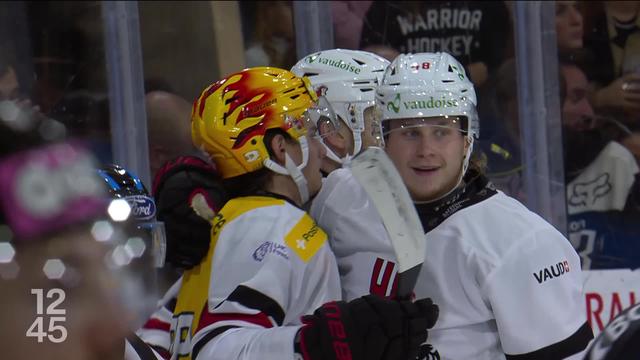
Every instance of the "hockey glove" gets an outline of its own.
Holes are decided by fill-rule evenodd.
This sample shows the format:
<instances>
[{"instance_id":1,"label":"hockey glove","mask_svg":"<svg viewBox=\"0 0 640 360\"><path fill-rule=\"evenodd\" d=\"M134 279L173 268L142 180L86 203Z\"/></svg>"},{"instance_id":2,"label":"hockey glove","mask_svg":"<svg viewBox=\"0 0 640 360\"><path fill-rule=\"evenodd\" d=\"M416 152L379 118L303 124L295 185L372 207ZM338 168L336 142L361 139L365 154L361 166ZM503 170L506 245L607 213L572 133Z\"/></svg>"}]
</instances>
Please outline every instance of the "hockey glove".
<instances>
[{"instance_id":1,"label":"hockey glove","mask_svg":"<svg viewBox=\"0 0 640 360\"><path fill-rule=\"evenodd\" d=\"M423 299L415 302L384 299L374 295L367 295L347 303L342 301L327 303L315 311L313 315L303 317L304 326L300 329L296 342L296 351L306 360L394 360L415 359L420 346L427 338L427 329L434 325L438 316L438 307L429 299Z\"/></svg>"},{"instance_id":2,"label":"hockey glove","mask_svg":"<svg viewBox=\"0 0 640 360\"><path fill-rule=\"evenodd\" d=\"M166 261L176 267L184 269L189 269L199 264L206 255L209 248L211 232L210 221L224 204L227 200L226 192L223 187L219 176L213 167L203 160L194 156L184 156L168 162L163 166L154 179L153 191L158 211L158 220L164 222L167 239Z\"/></svg>"}]
</instances>

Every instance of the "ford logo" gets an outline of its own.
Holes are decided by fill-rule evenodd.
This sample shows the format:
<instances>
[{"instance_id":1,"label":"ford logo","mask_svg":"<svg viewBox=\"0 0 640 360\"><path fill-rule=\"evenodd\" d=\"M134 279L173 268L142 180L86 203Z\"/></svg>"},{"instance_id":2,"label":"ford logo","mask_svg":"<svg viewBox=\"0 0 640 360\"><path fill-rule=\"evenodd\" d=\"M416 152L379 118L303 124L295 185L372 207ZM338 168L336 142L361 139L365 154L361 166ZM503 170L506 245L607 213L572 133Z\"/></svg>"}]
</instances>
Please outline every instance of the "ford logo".
<instances>
[{"instance_id":1,"label":"ford logo","mask_svg":"<svg viewBox=\"0 0 640 360\"><path fill-rule=\"evenodd\" d=\"M131 211L134 218L138 220L146 220L150 219L154 217L156 213L156 208L155 203L153 199L147 196L141 195L135 195L126 197L126 201L128 202L132 209Z\"/></svg>"}]
</instances>

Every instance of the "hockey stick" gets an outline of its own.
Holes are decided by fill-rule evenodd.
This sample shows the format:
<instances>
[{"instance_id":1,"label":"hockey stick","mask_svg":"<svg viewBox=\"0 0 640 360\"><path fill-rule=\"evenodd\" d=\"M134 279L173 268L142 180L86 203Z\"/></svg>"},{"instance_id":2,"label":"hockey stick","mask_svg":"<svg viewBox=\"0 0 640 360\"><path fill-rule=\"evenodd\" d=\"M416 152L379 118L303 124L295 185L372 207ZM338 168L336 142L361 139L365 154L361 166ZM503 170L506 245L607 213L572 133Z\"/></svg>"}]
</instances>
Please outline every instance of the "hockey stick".
<instances>
[{"instance_id":1,"label":"hockey stick","mask_svg":"<svg viewBox=\"0 0 640 360\"><path fill-rule=\"evenodd\" d=\"M416 210L407 189L394 165L383 149L376 147L371 147L366 150L351 160L350 167L355 178L363 187L371 199L382 220L393 246L397 258L399 270L398 279L398 297L403 298L409 298L413 292L425 255L425 243L424 232Z\"/></svg>"}]
</instances>

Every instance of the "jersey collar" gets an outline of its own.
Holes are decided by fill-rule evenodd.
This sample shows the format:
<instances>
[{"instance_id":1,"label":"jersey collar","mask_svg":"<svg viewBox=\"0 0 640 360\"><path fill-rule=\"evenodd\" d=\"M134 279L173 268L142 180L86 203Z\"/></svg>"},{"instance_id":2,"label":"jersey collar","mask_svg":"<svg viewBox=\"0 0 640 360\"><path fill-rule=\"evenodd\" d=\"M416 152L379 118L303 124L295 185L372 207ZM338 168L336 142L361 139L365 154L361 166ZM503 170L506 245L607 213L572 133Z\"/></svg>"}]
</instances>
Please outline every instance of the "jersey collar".
<instances>
[{"instance_id":1,"label":"jersey collar","mask_svg":"<svg viewBox=\"0 0 640 360\"><path fill-rule=\"evenodd\" d=\"M443 198L439 200L429 203L415 204L416 209L420 218L423 228L427 233L436 227L449 217L460 210L478 203L498 193L494 186L485 175L470 167L464 178L465 185L458 188Z\"/></svg>"}]
</instances>

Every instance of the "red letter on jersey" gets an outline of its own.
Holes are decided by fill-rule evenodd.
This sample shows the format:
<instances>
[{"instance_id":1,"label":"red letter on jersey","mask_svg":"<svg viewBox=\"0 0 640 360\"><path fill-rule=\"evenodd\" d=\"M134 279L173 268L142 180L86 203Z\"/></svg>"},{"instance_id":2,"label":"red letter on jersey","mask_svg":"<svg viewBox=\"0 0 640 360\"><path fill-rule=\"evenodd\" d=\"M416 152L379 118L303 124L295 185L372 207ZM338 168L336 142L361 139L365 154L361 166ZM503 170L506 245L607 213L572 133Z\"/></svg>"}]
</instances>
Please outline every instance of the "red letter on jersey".
<instances>
[{"instance_id":1,"label":"red letter on jersey","mask_svg":"<svg viewBox=\"0 0 640 360\"><path fill-rule=\"evenodd\" d=\"M390 261L379 258L377 258L374 266L370 283L370 293L376 295L383 297L391 297L395 296L397 284L397 273L395 277L390 290L389 286L390 282L396 266L396 264Z\"/></svg>"}]
</instances>

